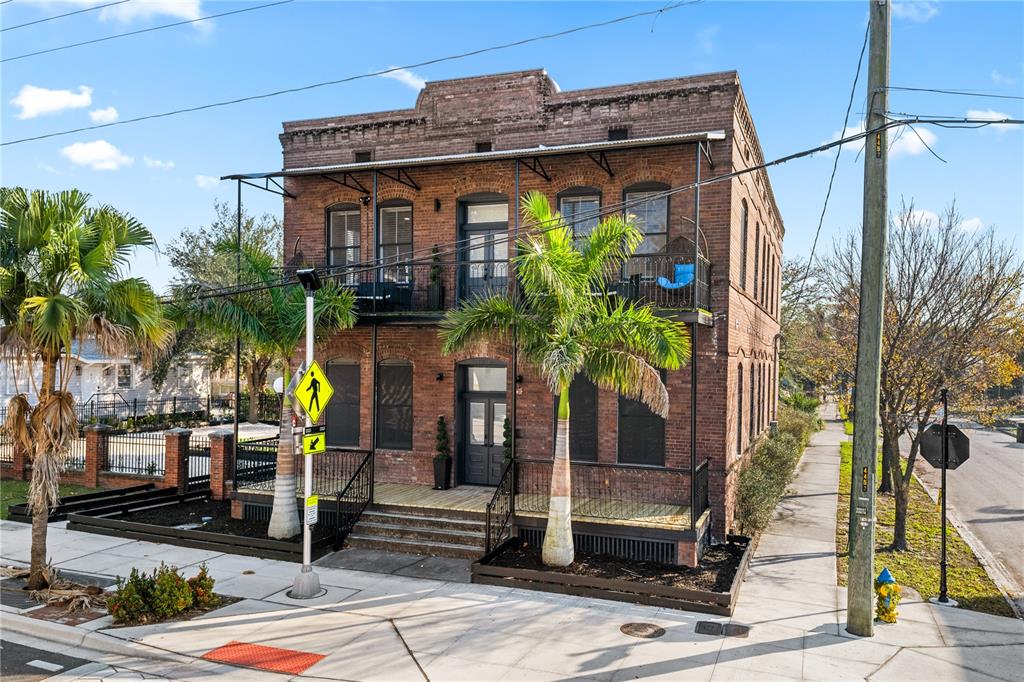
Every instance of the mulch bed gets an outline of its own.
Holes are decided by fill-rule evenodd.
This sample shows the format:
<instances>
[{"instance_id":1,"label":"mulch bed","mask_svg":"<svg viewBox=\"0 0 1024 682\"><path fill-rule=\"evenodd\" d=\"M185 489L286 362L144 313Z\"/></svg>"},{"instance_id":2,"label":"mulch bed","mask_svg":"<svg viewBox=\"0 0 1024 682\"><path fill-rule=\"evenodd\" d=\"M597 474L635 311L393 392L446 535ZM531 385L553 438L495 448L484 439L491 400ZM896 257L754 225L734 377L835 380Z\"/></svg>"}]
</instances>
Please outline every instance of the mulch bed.
<instances>
[{"instance_id":1,"label":"mulch bed","mask_svg":"<svg viewBox=\"0 0 1024 682\"><path fill-rule=\"evenodd\" d=\"M210 502L197 501L137 511L117 518L126 521L151 524L169 527L175 527L187 524L199 524L193 530L210 532L254 538L269 539L267 534L268 522L262 521L230 518L231 505L229 501ZM283 542L300 542L302 538L300 533L292 537ZM203 517L212 517L210 521L203 522Z\"/></svg>"},{"instance_id":2,"label":"mulch bed","mask_svg":"<svg viewBox=\"0 0 1024 682\"><path fill-rule=\"evenodd\" d=\"M714 545L707 549L699 566L693 567L629 560L603 554L593 554L577 551L574 563L567 567L550 567L543 564L540 549L526 544L510 547L492 560L489 565L599 578L623 580L643 584L652 584L716 592L729 592L735 574L740 564L745 549L743 545L731 543Z\"/></svg>"}]
</instances>

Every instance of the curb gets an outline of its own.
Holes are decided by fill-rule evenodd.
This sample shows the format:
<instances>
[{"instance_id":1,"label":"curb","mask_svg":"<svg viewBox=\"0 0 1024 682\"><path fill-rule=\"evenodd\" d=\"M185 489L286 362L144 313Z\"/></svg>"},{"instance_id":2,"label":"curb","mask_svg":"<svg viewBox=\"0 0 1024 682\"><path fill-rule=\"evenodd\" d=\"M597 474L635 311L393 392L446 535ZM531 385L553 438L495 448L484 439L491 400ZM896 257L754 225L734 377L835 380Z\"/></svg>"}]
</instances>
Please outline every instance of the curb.
<instances>
[{"instance_id":1,"label":"curb","mask_svg":"<svg viewBox=\"0 0 1024 682\"><path fill-rule=\"evenodd\" d=\"M113 636L76 627L5 612L2 620L4 629L14 633L20 634L59 644L73 646L98 652L137 658L144 658L181 663L188 663L194 660L190 657L162 650L141 643L130 643Z\"/></svg>"}]
</instances>

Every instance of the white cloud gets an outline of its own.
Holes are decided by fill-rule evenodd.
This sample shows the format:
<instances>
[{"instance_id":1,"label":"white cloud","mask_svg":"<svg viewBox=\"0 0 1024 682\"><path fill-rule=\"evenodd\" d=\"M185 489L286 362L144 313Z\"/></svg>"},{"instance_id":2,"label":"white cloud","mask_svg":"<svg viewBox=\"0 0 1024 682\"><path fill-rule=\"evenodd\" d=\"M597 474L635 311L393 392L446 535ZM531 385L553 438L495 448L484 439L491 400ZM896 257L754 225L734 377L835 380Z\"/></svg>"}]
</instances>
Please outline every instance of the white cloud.
<instances>
[{"instance_id":1,"label":"white cloud","mask_svg":"<svg viewBox=\"0 0 1024 682\"><path fill-rule=\"evenodd\" d=\"M111 123L117 121L119 117L119 114L115 107L112 106L101 109L94 110L89 112L89 116L92 122L99 124Z\"/></svg>"},{"instance_id":2,"label":"white cloud","mask_svg":"<svg viewBox=\"0 0 1024 682\"><path fill-rule=\"evenodd\" d=\"M711 25L699 30L696 36L697 45L703 53L710 54L715 51L716 43L716 39L720 29L719 25Z\"/></svg>"},{"instance_id":3,"label":"white cloud","mask_svg":"<svg viewBox=\"0 0 1024 682\"><path fill-rule=\"evenodd\" d=\"M22 120L34 118L41 115L54 114L68 109L81 108L90 106L92 101L92 88L85 86L79 86L77 93L70 90L52 90L31 85L25 85L10 103L21 109L17 117Z\"/></svg>"},{"instance_id":4,"label":"white cloud","mask_svg":"<svg viewBox=\"0 0 1024 682\"><path fill-rule=\"evenodd\" d=\"M911 212L912 224L927 228L938 227L940 224L940 218L936 212L925 209L917 209Z\"/></svg>"},{"instance_id":5,"label":"white cloud","mask_svg":"<svg viewBox=\"0 0 1024 682\"><path fill-rule=\"evenodd\" d=\"M134 0L131 2L123 3L103 9L100 14L100 20L113 20L123 23L129 23L137 19L145 20L164 15L183 20L191 20L201 17L201 0ZM195 26L201 26L202 22Z\"/></svg>"},{"instance_id":6,"label":"white cloud","mask_svg":"<svg viewBox=\"0 0 1024 682\"><path fill-rule=\"evenodd\" d=\"M979 217L974 217L961 221L960 228L965 231L974 232L980 230L984 227L984 221Z\"/></svg>"},{"instance_id":7,"label":"white cloud","mask_svg":"<svg viewBox=\"0 0 1024 682\"><path fill-rule=\"evenodd\" d=\"M133 158L124 154L113 145L104 140L98 140L86 143L78 142L61 149L61 154L68 158L71 162L77 165L89 166L95 170L115 170L133 163Z\"/></svg>"},{"instance_id":8,"label":"white cloud","mask_svg":"<svg viewBox=\"0 0 1024 682\"><path fill-rule=\"evenodd\" d=\"M1013 118L1010 114L989 109L983 110L972 109L967 111L966 117L972 119L991 120L995 121ZM1019 126L1012 124L994 124L987 127L992 128L1003 134Z\"/></svg>"},{"instance_id":9,"label":"white cloud","mask_svg":"<svg viewBox=\"0 0 1024 682\"><path fill-rule=\"evenodd\" d=\"M1002 73L999 70L995 69L991 73L991 80L996 84L1010 86L1015 85L1017 81L1013 78Z\"/></svg>"},{"instance_id":10,"label":"white cloud","mask_svg":"<svg viewBox=\"0 0 1024 682\"><path fill-rule=\"evenodd\" d=\"M204 175L200 174L195 176L195 182L198 187L205 190L209 190L215 188L219 182L219 178L212 176Z\"/></svg>"},{"instance_id":11,"label":"white cloud","mask_svg":"<svg viewBox=\"0 0 1024 682\"><path fill-rule=\"evenodd\" d=\"M934 147L937 141L937 137L930 129L920 126L911 129L906 125L900 135L890 137L889 150L889 158L897 158L901 156L916 156L926 151L928 147Z\"/></svg>"},{"instance_id":12,"label":"white cloud","mask_svg":"<svg viewBox=\"0 0 1024 682\"><path fill-rule=\"evenodd\" d=\"M938 8L936 3L928 0L906 0L902 2L894 2L892 5L892 13L895 18L904 19L918 23L923 23L928 21L935 17L938 13Z\"/></svg>"},{"instance_id":13,"label":"white cloud","mask_svg":"<svg viewBox=\"0 0 1024 682\"><path fill-rule=\"evenodd\" d=\"M418 91L424 87L426 80L407 69L401 68L380 75L383 77L395 80L409 87L414 90ZM396 69L392 66L389 66L388 69Z\"/></svg>"},{"instance_id":14,"label":"white cloud","mask_svg":"<svg viewBox=\"0 0 1024 682\"><path fill-rule=\"evenodd\" d=\"M170 160L165 161L152 158L144 155L143 160L146 166L150 168L163 169L168 170L174 168L175 164L174 161Z\"/></svg>"}]
</instances>

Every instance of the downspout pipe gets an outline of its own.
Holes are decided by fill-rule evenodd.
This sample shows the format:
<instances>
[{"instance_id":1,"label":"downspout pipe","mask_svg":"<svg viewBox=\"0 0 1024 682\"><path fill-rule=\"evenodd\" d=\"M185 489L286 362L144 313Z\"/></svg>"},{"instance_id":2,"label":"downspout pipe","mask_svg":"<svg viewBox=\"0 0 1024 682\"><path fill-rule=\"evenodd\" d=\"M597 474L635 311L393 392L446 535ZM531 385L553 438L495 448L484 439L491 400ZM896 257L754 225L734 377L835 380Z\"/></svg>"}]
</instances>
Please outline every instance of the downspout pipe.
<instances>
[{"instance_id":1,"label":"downspout pipe","mask_svg":"<svg viewBox=\"0 0 1024 682\"><path fill-rule=\"evenodd\" d=\"M690 527L691 531L696 531L696 516L697 502L696 498L697 436L697 391L698 369L697 365L698 331L698 325L696 321L691 324L690 395ZM696 149L695 190L694 201L694 267L695 275L698 271L699 260L701 156L703 151L703 144L698 141ZM695 276L694 287L694 303L696 308L696 290L699 284L699 277Z\"/></svg>"}]
</instances>

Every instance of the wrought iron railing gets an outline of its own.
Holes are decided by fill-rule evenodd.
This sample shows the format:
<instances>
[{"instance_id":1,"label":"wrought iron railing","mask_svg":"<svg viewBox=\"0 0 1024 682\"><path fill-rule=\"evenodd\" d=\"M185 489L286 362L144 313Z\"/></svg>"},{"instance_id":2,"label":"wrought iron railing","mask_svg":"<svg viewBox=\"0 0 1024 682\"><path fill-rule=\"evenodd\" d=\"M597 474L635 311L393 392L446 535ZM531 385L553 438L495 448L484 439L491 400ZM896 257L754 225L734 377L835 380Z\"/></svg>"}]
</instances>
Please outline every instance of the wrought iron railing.
<instances>
[{"instance_id":1,"label":"wrought iron railing","mask_svg":"<svg viewBox=\"0 0 1024 682\"><path fill-rule=\"evenodd\" d=\"M211 448L209 438L190 436L188 454L188 479L187 484L189 488L201 489L209 487L210 479Z\"/></svg>"},{"instance_id":2,"label":"wrought iron railing","mask_svg":"<svg viewBox=\"0 0 1024 682\"><path fill-rule=\"evenodd\" d=\"M691 525L695 524L700 517L710 506L709 497L709 485L708 476L710 459L705 459L705 461L699 464L696 468L694 476L694 498L691 513Z\"/></svg>"},{"instance_id":3,"label":"wrought iron railing","mask_svg":"<svg viewBox=\"0 0 1024 682\"><path fill-rule=\"evenodd\" d=\"M100 462L100 470L107 473L127 474L156 477L165 475L165 447L166 439L163 433L130 433L109 436L107 440L106 455Z\"/></svg>"},{"instance_id":4,"label":"wrought iron railing","mask_svg":"<svg viewBox=\"0 0 1024 682\"><path fill-rule=\"evenodd\" d=\"M278 437L272 437L245 441L240 441L237 445L237 453L234 466L233 486L238 489L273 490L274 481L276 473Z\"/></svg>"},{"instance_id":5,"label":"wrought iron railing","mask_svg":"<svg viewBox=\"0 0 1024 682\"><path fill-rule=\"evenodd\" d=\"M8 466L13 465L14 457L14 442L5 434L0 431L0 466Z\"/></svg>"},{"instance_id":6,"label":"wrought iron railing","mask_svg":"<svg viewBox=\"0 0 1024 682\"><path fill-rule=\"evenodd\" d=\"M515 483L517 468L514 460L510 460L506 465L499 483L486 509L485 536L485 552L490 553L511 535L512 519L515 509Z\"/></svg>"},{"instance_id":7,"label":"wrought iron railing","mask_svg":"<svg viewBox=\"0 0 1024 682\"><path fill-rule=\"evenodd\" d=\"M346 538L359 520L363 511L373 500L374 468L373 451L366 453L343 488L336 493L336 508L334 542L334 549L339 549Z\"/></svg>"},{"instance_id":8,"label":"wrought iron railing","mask_svg":"<svg viewBox=\"0 0 1024 682\"><path fill-rule=\"evenodd\" d=\"M570 470L572 514L578 517L625 521L639 521L676 526L689 526L689 469L573 461ZM516 512L542 514L548 512L552 460L528 459L520 458L517 463L516 482Z\"/></svg>"},{"instance_id":9,"label":"wrought iron railing","mask_svg":"<svg viewBox=\"0 0 1024 682\"><path fill-rule=\"evenodd\" d=\"M709 285L710 281L710 263L704 257L698 258L697 267L693 268L693 253L685 254L655 254L635 255L624 266L620 277L609 283L609 290L629 300L652 304L657 307L669 309L710 309ZM692 272L692 279L689 283L680 285L685 279L687 271ZM677 280L677 269L684 277L683 281Z\"/></svg>"}]
</instances>

